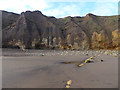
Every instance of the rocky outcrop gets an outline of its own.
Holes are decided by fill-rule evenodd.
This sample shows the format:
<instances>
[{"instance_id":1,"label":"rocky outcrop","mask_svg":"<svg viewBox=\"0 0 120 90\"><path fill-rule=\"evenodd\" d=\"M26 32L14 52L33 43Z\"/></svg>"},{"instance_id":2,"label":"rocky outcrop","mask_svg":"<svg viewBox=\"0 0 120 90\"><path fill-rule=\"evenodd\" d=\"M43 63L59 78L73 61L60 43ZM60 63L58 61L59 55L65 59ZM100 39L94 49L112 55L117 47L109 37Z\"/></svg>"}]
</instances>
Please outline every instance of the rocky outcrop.
<instances>
[{"instance_id":1,"label":"rocky outcrop","mask_svg":"<svg viewBox=\"0 0 120 90\"><path fill-rule=\"evenodd\" d=\"M84 50L85 49L113 49L118 47L118 16L97 16L92 14L88 14L84 17L70 17L70 16L63 18L48 17L44 15L39 11L32 11L34 12L28 11L24 12L19 15L17 14L3 11L3 41L2 46L5 47L12 47L34 49L69 49L71 50L78 49L76 50L80 49Z\"/></svg>"}]
</instances>

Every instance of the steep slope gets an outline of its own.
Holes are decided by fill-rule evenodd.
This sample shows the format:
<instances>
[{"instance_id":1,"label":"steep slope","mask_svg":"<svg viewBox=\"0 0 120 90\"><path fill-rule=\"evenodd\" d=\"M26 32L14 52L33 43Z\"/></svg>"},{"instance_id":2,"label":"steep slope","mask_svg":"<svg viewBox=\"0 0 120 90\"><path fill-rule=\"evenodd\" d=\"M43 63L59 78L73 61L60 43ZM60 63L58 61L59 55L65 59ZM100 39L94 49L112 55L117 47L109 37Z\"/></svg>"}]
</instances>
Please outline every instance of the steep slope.
<instances>
[{"instance_id":1,"label":"steep slope","mask_svg":"<svg viewBox=\"0 0 120 90\"><path fill-rule=\"evenodd\" d=\"M2 27L3 29L8 26L9 26L15 22L18 18L19 16L19 14L17 14L10 12L2 11L2 24L3 22Z\"/></svg>"},{"instance_id":2,"label":"steep slope","mask_svg":"<svg viewBox=\"0 0 120 90\"><path fill-rule=\"evenodd\" d=\"M20 14L20 15L12 13L12 14L8 12L5 15L3 11L3 15L3 40L3 47L9 47L28 48L45 49L50 48L69 49L113 49L118 47L118 16L97 16L89 13L84 17L70 17L70 16L63 18L48 17L44 15L39 11L33 11L35 12L27 11ZM13 19L14 20L9 19L11 16ZM10 16L8 15L11 14ZM11 23L6 23L9 22Z\"/></svg>"}]
</instances>

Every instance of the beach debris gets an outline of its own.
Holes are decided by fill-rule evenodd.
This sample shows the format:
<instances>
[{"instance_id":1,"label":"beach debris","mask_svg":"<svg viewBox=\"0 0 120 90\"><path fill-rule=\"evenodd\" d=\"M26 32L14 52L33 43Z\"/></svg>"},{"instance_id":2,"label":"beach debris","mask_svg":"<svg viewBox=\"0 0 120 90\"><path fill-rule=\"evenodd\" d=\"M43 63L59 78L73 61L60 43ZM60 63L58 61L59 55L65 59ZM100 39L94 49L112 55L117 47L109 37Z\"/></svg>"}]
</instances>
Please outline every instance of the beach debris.
<instances>
[{"instance_id":1,"label":"beach debris","mask_svg":"<svg viewBox=\"0 0 120 90\"><path fill-rule=\"evenodd\" d=\"M92 56L92 57L89 58L92 59L96 56Z\"/></svg>"},{"instance_id":2,"label":"beach debris","mask_svg":"<svg viewBox=\"0 0 120 90\"><path fill-rule=\"evenodd\" d=\"M84 63L88 63L95 62L91 60L96 56L91 56L91 57L85 60Z\"/></svg>"},{"instance_id":3,"label":"beach debris","mask_svg":"<svg viewBox=\"0 0 120 90\"><path fill-rule=\"evenodd\" d=\"M115 53L111 54L115 57L119 56Z\"/></svg>"},{"instance_id":4,"label":"beach debris","mask_svg":"<svg viewBox=\"0 0 120 90\"><path fill-rule=\"evenodd\" d=\"M67 80L67 85L71 85L72 81L73 80L69 80L68 82Z\"/></svg>"},{"instance_id":5,"label":"beach debris","mask_svg":"<svg viewBox=\"0 0 120 90\"><path fill-rule=\"evenodd\" d=\"M114 55L112 56L117 57L119 55Z\"/></svg>"},{"instance_id":6,"label":"beach debris","mask_svg":"<svg viewBox=\"0 0 120 90\"><path fill-rule=\"evenodd\" d=\"M91 60L96 56L91 56L91 57L87 59L82 63L81 63L77 66L80 67L84 65L86 64L84 63L91 63L95 61Z\"/></svg>"},{"instance_id":7,"label":"beach debris","mask_svg":"<svg viewBox=\"0 0 120 90\"><path fill-rule=\"evenodd\" d=\"M68 80L65 87L67 88L71 88L70 87L72 83L72 80Z\"/></svg>"},{"instance_id":8,"label":"beach debris","mask_svg":"<svg viewBox=\"0 0 120 90\"><path fill-rule=\"evenodd\" d=\"M89 59L87 59L87 61L86 59L84 63L90 63L95 62Z\"/></svg>"},{"instance_id":9,"label":"beach debris","mask_svg":"<svg viewBox=\"0 0 120 90\"><path fill-rule=\"evenodd\" d=\"M99 62L103 62L103 60L98 60Z\"/></svg>"},{"instance_id":10,"label":"beach debris","mask_svg":"<svg viewBox=\"0 0 120 90\"><path fill-rule=\"evenodd\" d=\"M83 63L82 63L77 66L80 67L84 65Z\"/></svg>"},{"instance_id":11,"label":"beach debris","mask_svg":"<svg viewBox=\"0 0 120 90\"><path fill-rule=\"evenodd\" d=\"M70 88L70 86L68 85L64 86L67 88Z\"/></svg>"},{"instance_id":12,"label":"beach debris","mask_svg":"<svg viewBox=\"0 0 120 90\"><path fill-rule=\"evenodd\" d=\"M44 56L44 54L41 54L41 56Z\"/></svg>"},{"instance_id":13,"label":"beach debris","mask_svg":"<svg viewBox=\"0 0 120 90\"><path fill-rule=\"evenodd\" d=\"M86 63L91 63L95 61L90 60L89 60L88 59Z\"/></svg>"},{"instance_id":14,"label":"beach debris","mask_svg":"<svg viewBox=\"0 0 120 90\"><path fill-rule=\"evenodd\" d=\"M114 54L112 53L112 52L108 54L110 55Z\"/></svg>"},{"instance_id":15,"label":"beach debris","mask_svg":"<svg viewBox=\"0 0 120 90\"><path fill-rule=\"evenodd\" d=\"M107 52L106 50L104 54L108 54L108 50Z\"/></svg>"},{"instance_id":16,"label":"beach debris","mask_svg":"<svg viewBox=\"0 0 120 90\"><path fill-rule=\"evenodd\" d=\"M87 61L91 59L88 59L83 62L85 63L89 62Z\"/></svg>"}]
</instances>

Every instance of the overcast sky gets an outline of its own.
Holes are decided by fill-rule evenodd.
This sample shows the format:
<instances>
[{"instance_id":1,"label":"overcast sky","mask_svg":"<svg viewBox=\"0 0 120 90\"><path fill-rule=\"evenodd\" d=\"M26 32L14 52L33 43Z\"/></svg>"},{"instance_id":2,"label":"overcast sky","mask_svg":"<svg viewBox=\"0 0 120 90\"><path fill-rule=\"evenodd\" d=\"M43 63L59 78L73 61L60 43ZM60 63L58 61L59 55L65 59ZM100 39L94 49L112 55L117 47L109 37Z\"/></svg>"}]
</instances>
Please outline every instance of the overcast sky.
<instances>
[{"instance_id":1,"label":"overcast sky","mask_svg":"<svg viewBox=\"0 0 120 90\"><path fill-rule=\"evenodd\" d=\"M57 17L57 18L69 16L84 16L89 13L92 13L96 15L106 16L117 15L118 13L118 1L116 0L98 0L100 1L96 0L70 0L72 1L68 0L0 0L0 10L4 10L17 13L21 14L20 13L25 11L28 10L32 11L37 10L41 11L44 15Z\"/></svg>"}]
</instances>

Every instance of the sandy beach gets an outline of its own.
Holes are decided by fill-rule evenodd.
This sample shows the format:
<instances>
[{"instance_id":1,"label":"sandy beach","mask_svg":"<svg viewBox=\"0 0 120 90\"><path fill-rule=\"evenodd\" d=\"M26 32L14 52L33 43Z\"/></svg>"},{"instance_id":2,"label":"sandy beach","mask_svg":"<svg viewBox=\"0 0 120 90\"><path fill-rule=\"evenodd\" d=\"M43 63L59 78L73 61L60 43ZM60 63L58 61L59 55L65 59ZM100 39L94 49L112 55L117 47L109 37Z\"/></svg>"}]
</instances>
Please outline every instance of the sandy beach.
<instances>
[{"instance_id":1,"label":"sandy beach","mask_svg":"<svg viewBox=\"0 0 120 90\"><path fill-rule=\"evenodd\" d=\"M2 60L3 70L3 80L2 84L3 84L2 88L65 88L67 81L71 80L70 88L118 88L118 60L117 51L91 51L54 51L36 50L24 52L23 51L15 50L9 51L11 50L3 50L3 57L2 55L3 61ZM79 67L78 66L79 63L64 64L63 62L78 62L83 61L87 59L92 56L96 56L91 60L95 61L91 63L85 63L83 66ZM101 63L100 60L104 60Z\"/></svg>"}]
</instances>

